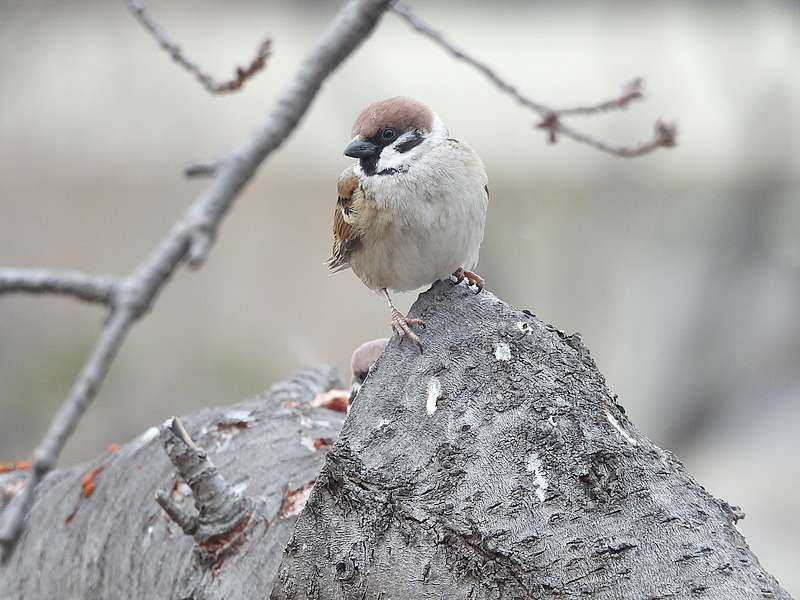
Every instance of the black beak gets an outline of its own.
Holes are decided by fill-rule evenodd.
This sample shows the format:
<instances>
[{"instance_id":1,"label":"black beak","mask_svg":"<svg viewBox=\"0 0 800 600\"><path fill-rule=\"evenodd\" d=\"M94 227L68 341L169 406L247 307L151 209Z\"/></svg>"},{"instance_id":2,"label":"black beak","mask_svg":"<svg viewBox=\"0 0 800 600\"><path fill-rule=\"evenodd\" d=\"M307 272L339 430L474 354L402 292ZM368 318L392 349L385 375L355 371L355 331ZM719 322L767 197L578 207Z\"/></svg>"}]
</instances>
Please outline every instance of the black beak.
<instances>
[{"instance_id":1,"label":"black beak","mask_svg":"<svg viewBox=\"0 0 800 600\"><path fill-rule=\"evenodd\" d=\"M365 140L355 138L348 144L344 150L344 155L354 158L369 158L377 156L380 150L376 144Z\"/></svg>"}]
</instances>

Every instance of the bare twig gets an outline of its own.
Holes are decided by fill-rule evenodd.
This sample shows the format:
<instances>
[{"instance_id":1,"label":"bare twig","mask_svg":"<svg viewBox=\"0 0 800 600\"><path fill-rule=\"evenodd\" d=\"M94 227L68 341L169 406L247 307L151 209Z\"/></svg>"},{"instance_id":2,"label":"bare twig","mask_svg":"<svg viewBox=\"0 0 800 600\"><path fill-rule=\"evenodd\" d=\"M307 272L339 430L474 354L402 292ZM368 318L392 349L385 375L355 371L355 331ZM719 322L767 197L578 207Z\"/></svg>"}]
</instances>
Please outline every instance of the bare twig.
<instances>
[{"instance_id":1,"label":"bare twig","mask_svg":"<svg viewBox=\"0 0 800 600\"><path fill-rule=\"evenodd\" d=\"M156 500L173 520L189 535L194 537L196 544L196 555L203 560L213 562L228 548L239 544L244 530L252 515L254 502L248 497L241 495L231 487L203 449L192 440L179 418L173 417L170 422L160 428L160 438L165 451L173 464L180 478L190 488L196 510L196 517L180 508L165 492L157 495Z\"/></svg>"},{"instance_id":2,"label":"bare twig","mask_svg":"<svg viewBox=\"0 0 800 600\"><path fill-rule=\"evenodd\" d=\"M196 445L194 441L186 430L181 420L177 417L173 417L170 423L169 427L176 436L188 447L199 456L205 457L205 451Z\"/></svg>"},{"instance_id":3,"label":"bare twig","mask_svg":"<svg viewBox=\"0 0 800 600\"><path fill-rule=\"evenodd\" d=\"M574 140L588 145L606 153L625 158L631 158L645 155L658 148L667 148L675 146L676 142L677 128L673 125L657 121L654 127L654 136L648 141L630 146L615 146L576 131L572 130L567 134L563 126L558 123L553 126L545 120L536 127L549 130L552 137L557 132L563 133ZM551 137L551 143L556 142Z\"/></svg>"},{"instance_id":4,"label":"bare twig","mask_svg":"<svg viewBox=\"0 0 800 600\"><path fill-rule=\"evenodd\" d=\"M247 80L263 69L270 54L271 46L271 40L267 39L260 44L254 57L246 67L236 67L234 78L222 82L218 82L205 72L202 68L185 56L181 49L152 18L141 0L125 0L128 7L145 29L156 39L159 44L171 57L178 64L196 77L206 90L213 94L227 93L239 90Z\"/></svg>"},{"instance_id":5,"label":"bare twig","mask_svg":"<svg viewBox=\"0 0 800 600\"><path fill-rule=\"evenodd\" d=\"M214 175L219 167L219 161L209 161L207 162L196 162L187 166L184 171L184 175L188 178L197 178L210 177Z\"/></svg>"},{"instance_id":6,"label":"bare twig","mask_svg":"<svg viewBox=\"0 0 800 600\"><path fill-rule=\"evenodd\" d=\"M78 299L88 302L93 302L110 306L114 299L115 290L119 282L117 278L105 275L92 275L76 271L55 271L40 269L25 269L3 268L0 271L0 294L11 293L56 294L72 296Z\"/></svg>"},{"instance_id":7,"label":"bare twig","mask_svg":"<svg viewBox=\"0 0 800 600\"><path fill-rule=\"evenodd\" d=\"M643 99L642 80L637 78L626 86L621 96L598 104L560 109L551 108L524 95L514 86L498 75L493 69L450 42L439 32L432 28L419 18L406 6L399 2L392 2L391 10L406 21L413 29L431 39L447 51L455 58L468 64L477 70L498 88L524 106L539 114L544 119L535 126L547 131L549 143L555 143L559 134L607 153L621 157L641 156L661 147L673 147L676 142L677 130L674 125L658 122L655 127L656 132L651 140L632 146L616 145L608 143L578 131L562 122L561 118L567 116L588 115L626 108L633 101Z\"/></svg>"},{"instance_id":8,"label":"bare twig","mask_svg":"<svg viewBox=\"0 0 800 600\"><path fill-rule=\"evenodd\" d=\"M111 313L96 344L76 379L70 392L34 454L34 461L26 487L4 511L0 532L0 547L10 551L19 536L36 487L44 475L53 468L69 436L93 399L129 329L150 307L178 267L186 261L198 266L208 253L222 220L240 192L253 176L262 162L288 138L310 106L325 79L337 67L367 38L388 6L389 0L352 0L342 9L304 61L273 109L262 124L242 145L234 149L221 161L208 189L199 196L148 257L129 275L120 281Z\"/></svg>"},{"instance_id":9,"label":"bare twig","mask_svg":"<svg viewBox=\"0 0 800 600\"><path fill-rule=\"evenodd\" d=\"M198 523L197 516L188 513L172 499L169 493L159 490L155 497L155 501L163 509L170 519L174 522L188 535L193 535L197 531Z\"/></svg>"},{"instance_id":10,"label":"bare twig","mask_svg":"<svg viewBox=\"0 0 800 600\"><path fill-rule=\"evenodd\" d=\"M610 111L626 109L631 102L644 99L643 84L643 78L637 77L625 86L621 95L612 99L592 105L563 108L554 111L560 116L589 115Z\"/></svg>"}]
</instances>

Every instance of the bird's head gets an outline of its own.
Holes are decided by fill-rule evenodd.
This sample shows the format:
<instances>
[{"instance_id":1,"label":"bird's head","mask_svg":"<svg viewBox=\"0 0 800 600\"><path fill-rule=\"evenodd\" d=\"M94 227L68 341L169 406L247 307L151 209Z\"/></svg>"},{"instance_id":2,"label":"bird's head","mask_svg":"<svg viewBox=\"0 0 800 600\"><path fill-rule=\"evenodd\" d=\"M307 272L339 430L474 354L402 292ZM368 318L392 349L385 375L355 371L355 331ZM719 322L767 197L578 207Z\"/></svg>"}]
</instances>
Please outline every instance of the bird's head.
<instances>
[{"instance_id":1,"label":"bird's head","mask_svg":"<svg viewBox=\"0 0 800 600\"><path fill-rule=\"evenodd\" d=\"M353 138L344 151L345 155L359 160L361 171L367 176L375 176L390 175L406 171L417 161L437 145L446 141L448 136L447 130L440 118L428 106L412 98L400 96L372 103L362 110L356 119L352 129Z\"/></svg>"}]
</instances>

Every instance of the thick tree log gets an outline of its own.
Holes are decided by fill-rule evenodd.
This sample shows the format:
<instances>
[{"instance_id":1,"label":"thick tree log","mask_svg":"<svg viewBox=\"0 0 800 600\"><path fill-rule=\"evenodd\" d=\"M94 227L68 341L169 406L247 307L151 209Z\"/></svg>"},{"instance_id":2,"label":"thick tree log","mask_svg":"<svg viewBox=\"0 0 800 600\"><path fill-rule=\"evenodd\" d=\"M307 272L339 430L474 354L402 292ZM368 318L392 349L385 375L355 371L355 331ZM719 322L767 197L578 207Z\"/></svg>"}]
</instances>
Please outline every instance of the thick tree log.
<instances>
[{"instance_id":1,"label":"thick tree log","mask_svg":"<svg viewBox=\"0 0 800 600\"><path fill-rule=\"evenodd\" d=\"M714 598L719 600L790 597L760 565L735 527L738 512L706 492L671 454L657 447L629 422L577 334L568 336L484 292L477 295L463 287L441 281L419 299L411 313L428 324L422 337L424 354L394 338L361 388L335 448L331 450L286 551L272 599L392 599L586 598L607 599Z\"/></svg>"},{"instance_id":2,"label":"thick tree log","mask_svg":"<svg viewBox=\"0 0 800 600\"><path fill-rule=\"evenodd\" d=\"M342 414L309 406L309 399L334 385L330 371L309 371L256 400L226 408L210 409L185 419L189 440L177 424L161 427L91 465L53 472L45 479L19 545L0 573L0 598L208 599L299 598L331 599L477 598L791 598L759 564L734 525L741 513L709 495L671 454L655 446L630 423L577 335L569 336L483 292L442 281L420 297L411 313L426 320L423 352L394 338L361 387L337 443L324 457L328 441L336 438ZM4 476L0 488L14 488L13 476ZM176 468L189 485L175 478Z\"/></svg>"},{"instance_id":3,"label":"thick tree log","mask_svg":"<svg viewBox=\"0 0 800 600\"><path fill-rule=\"evenodd\" d=\"M338 434L344 414L323 408L312 408L311 399L338 383L333 370L327 368L304 371L259 398L232 406L204 410L184 420L186 429L214 463L229 486L225 490L246 504L242 519L232 517L229 530L212 531L222 510L205 510L196 516L192 500L202 497L207 507L215 508L202 487L197 493L179 478L161 443L182 467L193 458L167 428L153 428L139 438L90 464L51 472L44 480L27 520L25 531L8 562L0 567L0 596L1 600L78 599L128 600L133 598L194 599L246 599L266 597L272 586L284 546L322 464L323 456ZM197 529L189 536L156 504L155 497L160 490L182 514L199 518ZM207 471L192 472L189 464L187 475L214 485ZM0 480L0 489L14 488L13 475ZM223 501L216 508L227 508Z\"/></svg>"}]
</instances>

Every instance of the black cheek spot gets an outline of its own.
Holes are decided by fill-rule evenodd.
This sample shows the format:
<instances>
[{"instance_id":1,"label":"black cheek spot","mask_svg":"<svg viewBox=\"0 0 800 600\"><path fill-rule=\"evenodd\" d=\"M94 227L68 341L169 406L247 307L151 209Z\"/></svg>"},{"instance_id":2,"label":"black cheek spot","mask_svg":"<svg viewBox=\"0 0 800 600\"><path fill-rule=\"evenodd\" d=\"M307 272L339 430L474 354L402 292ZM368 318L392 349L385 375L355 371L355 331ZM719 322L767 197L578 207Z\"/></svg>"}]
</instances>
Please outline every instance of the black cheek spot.
<instances>
[{"instance_id":1,"label":"black cheek spot","mask_svg":"<svg viewBox=\"0 0 800 600\"><path fill-rule=\"evenodd\" d=\"M394 147L398 152L403 153L407 152L418 145L425 139L420 132L415 130L413 135L410 139L403 142L394 146Z\"/></svg>"},{"instance_id":2,"label":"black cheek spot","mask_svg":"<svg viewBox=\"0 0 800 600\"><path fill-rule=\"evenodd\" d=\"M363 158L359 160L362 171L368 176L374 175L376 172L379 156L373 156L375 157Z\"/></svg>"}]
</instances>

